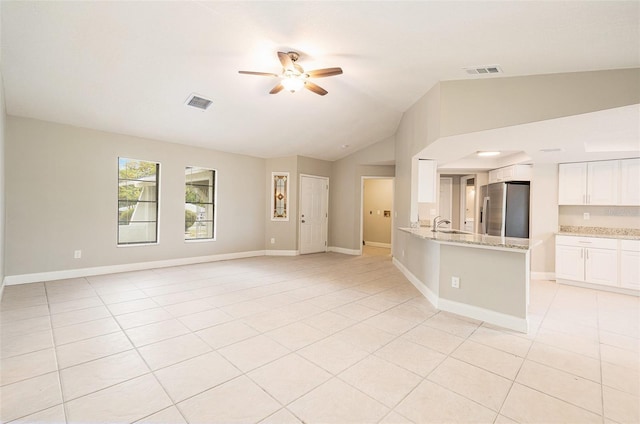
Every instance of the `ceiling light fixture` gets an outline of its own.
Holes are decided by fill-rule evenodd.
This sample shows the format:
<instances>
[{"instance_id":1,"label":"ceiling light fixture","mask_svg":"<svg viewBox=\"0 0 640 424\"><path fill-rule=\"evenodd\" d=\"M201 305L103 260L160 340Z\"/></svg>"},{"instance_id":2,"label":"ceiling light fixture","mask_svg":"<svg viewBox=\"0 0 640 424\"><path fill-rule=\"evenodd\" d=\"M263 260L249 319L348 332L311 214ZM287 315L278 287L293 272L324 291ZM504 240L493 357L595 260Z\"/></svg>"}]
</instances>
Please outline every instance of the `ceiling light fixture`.
<instances>
[{"instance_id":1,"label":"ceiling light fixture","mask_svg":"<svg viewBox=\"0 0 640 424\"><path fill-rule=\"evenodd\" d=\"M296 75L293 74L289 75L285 75L281 82L285 89L293 93L299 90L303 87L305 83L303 77Z\"/></svg>"},{"instance_id":2,"label":"ceiling light fixture","mask_svg":"<svg viewBox=\"0 0 640 424\"><path fill-rule=\"evenodd\" d=\"M501 154L501 152L497 151L480 151L482 152L477 152L477 155L481 157L488 157L497 156Z\"/></svg>"}]
</instances>

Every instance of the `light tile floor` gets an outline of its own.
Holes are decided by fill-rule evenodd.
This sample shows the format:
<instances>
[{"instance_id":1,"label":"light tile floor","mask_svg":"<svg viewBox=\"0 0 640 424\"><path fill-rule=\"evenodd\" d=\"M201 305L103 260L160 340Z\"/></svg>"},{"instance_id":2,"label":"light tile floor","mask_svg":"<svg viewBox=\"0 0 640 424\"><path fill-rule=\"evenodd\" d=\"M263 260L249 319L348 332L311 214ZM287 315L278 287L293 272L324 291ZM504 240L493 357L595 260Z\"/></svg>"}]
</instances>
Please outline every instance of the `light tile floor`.
<instances>
[{"instance_id":1,"label":"light tile floor","mask_svg":"<svg viewBox=\"0 0 640 424\"><path fill-rule=\"evenodd\" d=\"M494 422L637 423L640 419L640 332L639 298L560 285L547 281L531 282L531 332L525 335L435 310L391 263L388 249L366 248L361 258L329 253L294 257L264 257L6 287L1 306L1 359L0 418L1 422L44 423L216 423L367 423Z\"/></svg>"}]
</instances>

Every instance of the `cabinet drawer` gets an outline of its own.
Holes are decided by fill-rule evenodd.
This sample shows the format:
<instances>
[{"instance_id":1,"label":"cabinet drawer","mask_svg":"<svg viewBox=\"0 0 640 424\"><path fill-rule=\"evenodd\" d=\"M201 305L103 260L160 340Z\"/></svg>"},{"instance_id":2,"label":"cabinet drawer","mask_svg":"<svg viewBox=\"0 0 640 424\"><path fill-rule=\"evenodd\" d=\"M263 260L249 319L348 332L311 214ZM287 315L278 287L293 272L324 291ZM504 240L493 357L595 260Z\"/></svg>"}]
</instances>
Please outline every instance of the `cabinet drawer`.
<instances>
[{"instance_id":1,"label":"cabinet drawer","mask_svg":"<svg viewBox=\"0 0 640 424\"><path fill-rule=\"evenodd\" d=\"M621 250L626 251L640 252L640 240L621 240Z\"/></svg>"},{"instance_id":2,"label":"cabinet drawer","mask_svg":"<svg viewBox=\"0 0 640 424\"><path fill-rule=\"evenodd\" d=\"M561 245L582 247L586 247L606 249L617 249L618 243L617 239L600 238L575 236L557 235L556 238L556 244Z\"/></svg>"}]
</instances>

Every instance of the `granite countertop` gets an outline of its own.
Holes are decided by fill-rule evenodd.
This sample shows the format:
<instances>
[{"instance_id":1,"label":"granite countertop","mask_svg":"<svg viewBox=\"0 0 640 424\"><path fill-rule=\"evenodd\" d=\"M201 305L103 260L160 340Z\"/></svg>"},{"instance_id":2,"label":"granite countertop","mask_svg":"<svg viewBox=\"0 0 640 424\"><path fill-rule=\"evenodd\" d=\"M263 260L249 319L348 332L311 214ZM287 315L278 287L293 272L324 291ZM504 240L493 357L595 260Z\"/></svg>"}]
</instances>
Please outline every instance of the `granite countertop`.
<instances>
[{"instance_id":1,"label":"granite countertop","mask_svg":"<svg viewBox=\"0 0 640 424\"><path fill-rule=\"evenodd\" d=\"M578 236L586 237L605 238L629 240L640 240L640 230L638 229L615 228L597 227L567 226L560 226L560 230L556 233L557 235Z\"/></svg>"},{"instance_id":2,"label":"granite countertop","mask_svg":"<svg viewBox=\"0 0 640 424\"><path fill-rule=\"evenodd\" d=\"M481 247L524 250L528 250L536 246L541 243L540 241L520 238L512 238L475 234L451 234L443 232L432 232L429 226L419 228L397 228L401 231L409 233L417 237L438 242L450 244L461 244L472 245L475 247Z\"/></svg>"}]
</instances>

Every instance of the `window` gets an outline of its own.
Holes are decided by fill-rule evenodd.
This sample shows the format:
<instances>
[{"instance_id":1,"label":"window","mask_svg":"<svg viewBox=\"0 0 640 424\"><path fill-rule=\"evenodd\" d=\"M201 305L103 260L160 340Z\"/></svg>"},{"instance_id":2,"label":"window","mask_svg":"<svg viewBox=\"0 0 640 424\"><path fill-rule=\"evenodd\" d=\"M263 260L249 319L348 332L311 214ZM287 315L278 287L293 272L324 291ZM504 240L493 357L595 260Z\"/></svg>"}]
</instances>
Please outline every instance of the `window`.
<instances>
[{"instance_id":1,"label":"window","mask_svg":"<svg viewBox=\"0 0 640 424\"><path fill-rule=\"evenodd\" d=\"M156 243L158 239L158 197L159 163L123 158L118 158L118 245L128 245L148 243Z\"/></svg>"},{"instance_id":2,"label":"window","mask_svg":"<svg viewBox=\"0 0 640 424\"><path fill-rule=\"evenodd\" d=\"M215 239L215 199L216 171L214 170L196 167L186 167L185 172L185 240L192 240Z\"/></svg>"}]
</instances>

